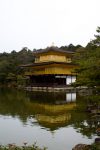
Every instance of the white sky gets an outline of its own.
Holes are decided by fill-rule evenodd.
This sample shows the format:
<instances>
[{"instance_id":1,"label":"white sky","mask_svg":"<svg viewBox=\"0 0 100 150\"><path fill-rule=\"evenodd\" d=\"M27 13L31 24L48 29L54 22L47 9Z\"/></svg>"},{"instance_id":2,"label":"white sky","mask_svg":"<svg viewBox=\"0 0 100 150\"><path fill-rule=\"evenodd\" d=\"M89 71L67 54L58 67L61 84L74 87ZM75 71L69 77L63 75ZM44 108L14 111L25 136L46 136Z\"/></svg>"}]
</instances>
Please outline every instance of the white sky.
<instances>
[{"instance_id":1,"label":"white sky","mask_svg":"<svg viewBox=\"0 0 100 150\"><path fill-rule=\"evenodd\" d=\"M22 49L22 47L27 47L32 50L35 48L37 49L40 48L44 48L51 45L53 41L54 42L56 47L57 46L63 46L68 45L71 43L75 45L80 44L84 46L91 40L89 39L93 39L96 32L97 25L98 26L100 26L100 0L0 0L0 52L10 52L14 50L18 51Z\"/></svg>"}]
</instances>

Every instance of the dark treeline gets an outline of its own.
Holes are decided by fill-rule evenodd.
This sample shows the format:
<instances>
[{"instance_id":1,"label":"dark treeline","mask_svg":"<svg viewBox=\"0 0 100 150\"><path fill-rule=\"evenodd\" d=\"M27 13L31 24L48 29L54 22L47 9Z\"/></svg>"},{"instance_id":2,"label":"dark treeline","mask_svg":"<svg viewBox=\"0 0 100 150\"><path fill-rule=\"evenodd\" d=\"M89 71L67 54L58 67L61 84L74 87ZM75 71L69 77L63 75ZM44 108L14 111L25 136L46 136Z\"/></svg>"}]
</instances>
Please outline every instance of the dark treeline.
<instances>
[{"instance_id":1,"label":"dark treeline","mask_svg":"<svg viewBox=\"0 0 100 150\"><path fill-rule=\"evenodd\" d=\"M34 60L34 58L31 50L30 50L26 47L25 47L20 51L18 52L14 51L10 52L12 53L5 53L5 52L0 54L0 83L2 84L6 84L11 81L12 81L15 86L16 84L17 79L23 77L23 73L24 73L22 69L20 67L21 63L22 64L32 63Z\"/></svg>"},{"instance_id":2,"label":"dark treeline","mask_svg":"<svg viewBox=\"0 0 100 150\"><path fill-rule=\"evenodd\" d=\"M95 86L99 87L100 83L100 27L98 27L97 30L97 35L94 36L96 37L85 46L87 47L81 47L83 46L79 45L74 46L73 44L69 44L68 46L60 46L62 47L58 47L62 49L62 50L73 51L75 52L73 59L74 62L79 64L79 69L75 70L78 74L77 82L76 84L77 86L81 85L90 86L94 87ZM16 86L16 84L24 83L24 78L25 80L24 74L24 70L21 69L20 65L27 64L35 62L34 61L33 51L39 50L37 49L30 50L26 47L23 48L18 52L14 51L14 49L11 53L7 53L5 52L0 54L0 84L6 85L7 84L12 83L13 86Z\"/></svg>"}]
</instances>

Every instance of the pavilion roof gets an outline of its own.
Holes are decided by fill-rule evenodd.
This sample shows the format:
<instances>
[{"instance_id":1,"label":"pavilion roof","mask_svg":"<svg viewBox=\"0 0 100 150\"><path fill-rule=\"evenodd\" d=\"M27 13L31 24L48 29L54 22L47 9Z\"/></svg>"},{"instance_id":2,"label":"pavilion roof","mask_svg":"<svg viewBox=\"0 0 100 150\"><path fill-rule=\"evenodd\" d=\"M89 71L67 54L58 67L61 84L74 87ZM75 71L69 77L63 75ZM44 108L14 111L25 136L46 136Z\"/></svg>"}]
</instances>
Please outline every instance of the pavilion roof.
<instances>
[{"instance_id":1,"label":"pavilion roof","mask_svg":"<svg viewBox=\"0 0 100 150\"><path fill-rule=\"evenodd\" d=\"M77 66L78 65L73 63L59 62L51 61L49 62L45 62L35 63L23 65L20 66L23 67L30 67L39 66L48 65L55 64L68 65L70 66L73 65Z\"/></svg>"},{"instance_id":2,"label":"pavilion roof","mask_svg":"<svg viewBox=\"0 0 100 150\"><path fill-rule=\"evenodd\" d=\"M55 46L50 46L52 47L48 47L45 49L36 50L32 53L35 54L39 54L49 52L51 51L63 53L74 54L74 52L73 51L69 51L61 49Z\"/></svg>"}]
</instances>

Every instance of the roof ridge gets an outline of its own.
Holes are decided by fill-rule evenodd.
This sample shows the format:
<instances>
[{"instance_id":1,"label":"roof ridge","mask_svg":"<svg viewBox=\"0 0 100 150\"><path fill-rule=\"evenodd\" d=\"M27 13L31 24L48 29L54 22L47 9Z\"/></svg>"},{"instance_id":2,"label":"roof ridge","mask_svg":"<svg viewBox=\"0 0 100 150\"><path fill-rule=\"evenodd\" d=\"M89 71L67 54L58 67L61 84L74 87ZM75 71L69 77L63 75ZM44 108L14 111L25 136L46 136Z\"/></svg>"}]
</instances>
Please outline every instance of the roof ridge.
<instances>
[{"instance_id":1,"label":"roof ridge","mask_svg":"<svg viewBox=\"0 0 100 150\"><path fill-rule=\"evenodd\" d=\"M73 54L74 52L66 50L64 50L60 48L59 48L56 46L50 46L52 47L48 47L44 49L40 49L33 52L36 53L43 53L51 51L55 51L58 52L56 51L60 52L64 53L62 52L67 53Z\"/></svg>"}]
</instances>

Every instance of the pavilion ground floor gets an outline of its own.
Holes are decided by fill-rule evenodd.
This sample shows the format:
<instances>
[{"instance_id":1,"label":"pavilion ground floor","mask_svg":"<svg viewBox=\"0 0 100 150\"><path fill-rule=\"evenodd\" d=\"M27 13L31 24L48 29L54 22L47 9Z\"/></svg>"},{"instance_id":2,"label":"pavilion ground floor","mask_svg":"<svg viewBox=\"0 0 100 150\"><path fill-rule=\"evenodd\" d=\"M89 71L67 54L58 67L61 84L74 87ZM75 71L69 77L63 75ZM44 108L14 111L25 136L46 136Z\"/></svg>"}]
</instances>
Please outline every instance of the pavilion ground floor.
<instances>
[{"instance_id":1,"label":"pavilion ground floor","mask_svg":"<svg viewBox=\"0 0 100 150\"><path fill-rule=\"evenodd\" d=\"M49 74L50 75L33 75L29 76L29 83L27 83L31 86L40 87L51 87L56 86L54 87L58 86L56 87L61 86L59 87L64 86L70 85L70 84L75 82L76 80L76 75L60 75L62 74L59 75L55 74L57 75L53 75Z\"/></svg>"}]
</instances>

